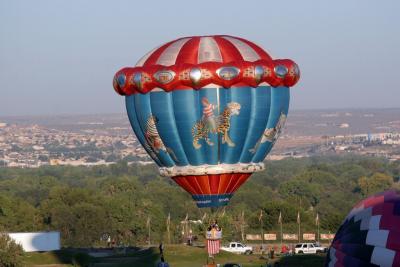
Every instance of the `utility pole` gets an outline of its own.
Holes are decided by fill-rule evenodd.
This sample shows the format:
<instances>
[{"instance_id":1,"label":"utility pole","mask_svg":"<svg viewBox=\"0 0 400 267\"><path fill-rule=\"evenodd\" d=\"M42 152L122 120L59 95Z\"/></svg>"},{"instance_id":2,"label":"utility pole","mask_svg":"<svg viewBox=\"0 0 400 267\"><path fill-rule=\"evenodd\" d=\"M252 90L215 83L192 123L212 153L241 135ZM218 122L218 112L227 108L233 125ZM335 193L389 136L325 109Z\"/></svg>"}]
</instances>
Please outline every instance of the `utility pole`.
<instances>
[{"instance_id":1,"label":"utility pole","mask_svg":"<svg viewBox=\"0 0 400 267\"><path fill-rule=\"evenodd\" d=\"M171 242L170 235L170 223L171 217L170 219L170 214L169 212L167 219L167 224L166 222L167 226L167 232L168 244L172 243Z\"/></svg>"},{"instance_id":2,"label":"utility pole","mask_svg":"<svg viewBox=\"0 0 400 267\"><path fill-rule=\"evenodd\" d=\"M300 244L301 240L301 225L300 212L299 212L301 209L302 203L302 199L300 196L299 203L299 208L297 217L298 229L298 241Z\"/></svg>"},{"instance_id":3,"label":"utility pole","mask_svg":"<svg viewBox=\"0 0 400 267\"><path fill-rule=\"evenodd\" d=\"M301 223L300 214L298 210L297 220L298 226L298 241L300 244L301 240Z\"/></svg>"},{"instance_id":4,"label":"utility pole","mask_svg":"<svg viewBox=\"0 0 400 267\"><path fill-rule=\"evenodd\" d=\"M282 227L283 229L282 225L282 221L280 225L281 237L280 235L281 239L280 237L281 241L281 249L283 245L283 234Z\"/></svg>"},{"instance_id":5,"label":"utility pole","mask_svg":"<svg viewBox=\"0 0 400 267\"><path fill-rule=\"evenodd\" d=\"M281 247L282 249L283 243L283 238L282 223L283 223L282 220L282 214L280 210L279 219L278 217L278 222L280 225L280 235Z\"/></svg>"},{"instance_id":6,"label":"utility pole","mask_svg":"<svg viewBox=\"0 0 400 267\"><path fill-rule=\"evenodd\" d=\"M317 226L317 241L320 242L320 231L319 227L320 228L319 218L319 214L318 211L316 217L315 221Z\"/></svg>"},{"instance_id":7,"label":"utility pole","mask_svg":"<svg viewBox=\"0 0 400 267\"><path fill-rule=\"evenodd\" d=\"M150 237L151 231L151 226L150 228L151 224L150 226L151 221L150 220L150 216L148 216L147 220L146 225L148 229L148 245L151 246L151 235Z\"/></svg>"},{"instance_id":8,"label":"utility pole","mask_svg":"<svg viewBox=\"0 0 400 267\"><path fill-rule=\"evenodd\" d=\"M259 218L261 231L261 246L263 249L263 238L264 240L263 233L263 223L262 216L263 218L263 213L262 209L261 209Z\"/></svg>"},{"instance_id":9,"label":"utility pole","mask_svg":"<svg viewBox=\"0 0 400 267\"><path fill-rule=\"evenodd\" d=\"M241 234L242 242L244 242L244 231L245 223L244 214L244 210L242 210L241 217Z\"/></svg>"}]
</instances>

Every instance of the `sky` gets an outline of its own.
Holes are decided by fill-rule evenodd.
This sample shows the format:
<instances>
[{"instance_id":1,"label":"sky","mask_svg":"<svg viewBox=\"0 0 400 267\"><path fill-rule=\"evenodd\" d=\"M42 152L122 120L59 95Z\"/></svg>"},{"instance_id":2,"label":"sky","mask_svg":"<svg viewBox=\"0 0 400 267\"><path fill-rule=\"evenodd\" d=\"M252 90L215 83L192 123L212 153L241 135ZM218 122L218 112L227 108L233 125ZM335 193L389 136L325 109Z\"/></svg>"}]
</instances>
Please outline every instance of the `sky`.
<instances>
[{"instance_id":1,"label":"sky","mask_svg":"<svg viewBox=\"0 0 400 267\"><path fill-rule=\"evenodd\" d=\"M124 98L116 94L112 87L112 79L116 71L125 66L133 66L140 57L158 45L183 36L225 34L242 37L254 42L262 47L274 58L290 58L300 66L302 76L298 84L291 89L291 109L364 108L400 108L400 102L400 37L400 1L348 0L301 0L274 1L260 0L233 1L217 0L178 1L88 0L83 1L73 0L0 0L0 116L75 114L121 113L125 111Z\"/></svg>"}]
</instances>

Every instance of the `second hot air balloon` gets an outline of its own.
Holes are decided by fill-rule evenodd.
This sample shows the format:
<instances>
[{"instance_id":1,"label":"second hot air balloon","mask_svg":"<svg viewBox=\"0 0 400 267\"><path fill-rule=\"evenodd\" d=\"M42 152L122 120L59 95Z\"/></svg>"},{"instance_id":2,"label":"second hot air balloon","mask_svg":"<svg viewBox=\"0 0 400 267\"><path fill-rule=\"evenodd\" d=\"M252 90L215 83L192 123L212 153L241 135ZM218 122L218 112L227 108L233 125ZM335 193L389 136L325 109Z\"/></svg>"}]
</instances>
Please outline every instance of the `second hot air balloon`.
<instances>
[{"instance_id":1,"label":"second hot air balloon","mask_svg":"<svg viewBox=\"0 0 400 267\"><path fill-rule=\"evenodd\" d=\"M174 181L191 194L198 207L217 207L227 205L233 194L249 177L252 173L264 169L263 161L271 149L279 135L287 117L289 104L289 87L294 85L300 77L299 67L289 59L273 60L263 49L251 42L241 38L223 35L216 36L198 36L181 38L167 43L146 54L134 67L123 68L115 74L113 84L115 90L126 98L126 107L130 122L138 139L147 152L158 165L161 175L171 177Z\"/></svg>"}]
</instances>

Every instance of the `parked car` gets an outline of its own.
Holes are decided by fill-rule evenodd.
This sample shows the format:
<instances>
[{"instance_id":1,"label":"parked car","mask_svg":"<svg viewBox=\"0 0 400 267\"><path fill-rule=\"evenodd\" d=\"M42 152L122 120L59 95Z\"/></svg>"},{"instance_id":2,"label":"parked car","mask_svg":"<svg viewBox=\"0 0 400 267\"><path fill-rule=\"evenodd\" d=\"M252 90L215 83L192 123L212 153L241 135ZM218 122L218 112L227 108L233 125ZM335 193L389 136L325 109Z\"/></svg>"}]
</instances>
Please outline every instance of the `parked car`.
<instances>
[{"instance_id":1,"label":"parked car","mask_svg":"<svg viewBox=\"0 0 400 267\"><path fill-rule=\"evenodd\" d=\"M322 253L327 252L328 248L320 245L318 241L317 243L313 243L313 244L316 249L317 253L321 253L320 252Z\"/></svg>"},{"instance_id":2,"label":"parked car","mask_svg":"<svg viewBox=\"0 0 400 267\"><path fill-rule=\"evenodd\" d=\"M227 263L222 266L224 267L241 267L243 266L237 263Z\"/></svg>"},{"instance_id":3,"label":"parked car","mask_svg":"<svg viewBox=\"0 0 400 267\"><path fill-rule=\"evenodd\" d=\"M222 250L229 252L240 254L251 254L253 251L252 247L241 244L243 243L235 242L231 242L227 245L229 246L222 246L221 249Z\"/></svg>"},{"instance_id":4,"label":"parked car","mask_svg":"<svg viewBox=\"0 0 400 267\"><path fill-rule=\"evenodd\" d=\"M295 254L313 254L325 252L327 251L327 248L322 246L317 246L317 244L315 243L300 243L295 245Z\"/></svg>"}]
</instances>

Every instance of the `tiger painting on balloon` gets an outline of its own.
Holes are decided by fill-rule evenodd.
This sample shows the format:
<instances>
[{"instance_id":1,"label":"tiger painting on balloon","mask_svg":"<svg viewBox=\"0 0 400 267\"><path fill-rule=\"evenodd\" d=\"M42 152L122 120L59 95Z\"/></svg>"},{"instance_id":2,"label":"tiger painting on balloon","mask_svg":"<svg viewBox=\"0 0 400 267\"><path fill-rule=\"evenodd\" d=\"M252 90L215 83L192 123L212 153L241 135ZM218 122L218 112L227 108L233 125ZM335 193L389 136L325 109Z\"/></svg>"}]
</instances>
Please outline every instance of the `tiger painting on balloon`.
<instances>
[{"instance_id":1,"label":"tiger painting on balloon","mask_svg":"<svg viewBox=\"0 0 400 267\"><path fill-rule=\"evenodd\" d=\"M207 98L203 97L202 101L203 107L203 115L201 119L195 123L192 129L193 142L193 146L197 149L201 148L200 140L204 139L209 146L213 146L215 144L209 139L209 134L221 134L223 144L227 143L226 144L231 147L235 146L234 142L230 139L229 133L231 122L230 123L231 116L239 115L241 107L239 103L235 102L231 102L227 104L223 111L220 115L216 116L214 114L215 105L209 103Z\"/></svg>"}]
</instances>

